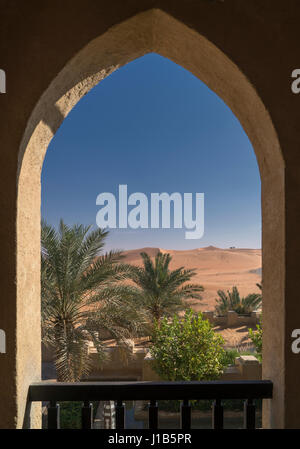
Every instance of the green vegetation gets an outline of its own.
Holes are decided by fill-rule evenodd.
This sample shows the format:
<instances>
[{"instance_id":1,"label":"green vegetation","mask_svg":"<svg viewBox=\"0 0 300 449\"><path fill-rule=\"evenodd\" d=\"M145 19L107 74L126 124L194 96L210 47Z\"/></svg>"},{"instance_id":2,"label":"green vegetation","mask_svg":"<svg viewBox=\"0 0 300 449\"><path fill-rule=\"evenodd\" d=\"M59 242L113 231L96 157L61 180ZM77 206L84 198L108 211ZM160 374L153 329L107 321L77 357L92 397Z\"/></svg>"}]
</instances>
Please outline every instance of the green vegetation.
<instances>
[{"instance_id":1,"label":"green vegetation","mask_svg":"<svg viewBox=\"0 0 300 449\"><path fill-rule=\"evenodd\" d=\"M99 355L99 361L103 360L105 356L103 345L101 341L101 331L105 330L111 337L126 345L126 339L136 336L142 325L143 314L133 302L127 287L119 282L126 278L129 269L128 265L120 263L121 252L111 252L100 255L107 233L100 229L93 231L82 225L77 225L69 227L61 221L58 231L42 222L41 288L42 298L42 336L44 344L51 345L55 350L55 364L59 381L78 381L90 371L90 360L88 354L88 339L92 340Z\"/></svg>"},{"instance_id":2,"label":"green vegetation","mask_svg":"<svg viewBox=\"0 0 300 449\"><path fill-rule=\"evenodd\" d=\"M261 362L262 360L262 334L263 330L262 328L262 324L257 324L256 326L257 330L255 332L254 330L250 328L249 331L249 337L253 343L256 349L257 353L257 357Z\"/></svg>"},{"instance_id":3,"label":"green vegetation","mask_svg":"<svg viewBox=\"0 0 300 449\"><path fill-rule=\"evenodd\" d=\"M243 351L245 350L240 351L236 349L228 349L230 350L225 350L225 353L223 361L224 366L226 366L233 365L235 362L235 358L242 356L245 356L250 355L255 357L259 360L261 361L259 352L247 351Z\"/></svg>"},{"instance_id":4,"label":"green vegetation","mask_svg":"<svg viewBox=\"0 0 300 449\"><path fill-rule=\"evenodd\" d=\"M124 347L123 356L126 356L127 340L144 334L151 335L152 343L150 350L155 360L155 369L162 378L168 380L208 380L217 379L222 373L225 367L234 363L234 359L240 355L236 350L224 350L224 339L215 333L211 325L202 315L186 308L184 300L191 298L201 299L202 285L189 283L195 274L195 270L186 270L182 267L175 270L170 270L171 255L158 252L153 261L147 253L141 253L143 267L137 267L122 262L122 252L116 251L102 254L104 244L108 233L100 229L92 232L91 227L80 225L69 227L62 220L57 231L46 223L42 223L41 287L42 293L42 335L44 343L53 347L55 351L55 364L59 381L78 381L88 374L91 367L88 352L88 346L91 341L99 354L99 363L106 358L103 340L109 338L115 339L119 347ZM216 309L218 313L222 314L231 309L241 314L247 314L261 306L262 293L249 295L241 298L237 288L233 287L231 293L219 290ZM249 336L255 346L260 360L262 348L262 326L258 324L256 332L250 329ZM185 314L181 317L176 313L185 309Z\"/></svg>"},{"instance_id":5,"label":"green vegetation","mask_svg":"<svg viewBox=\"0 0 300 449\"><path fill-rule=\"evenodd\" d=\"M82 429L82 424L81 420L82 412L82 402L68 402L60 402L60 429ZM92 403L93 405L94 415L98 407L99 402L95 401Z\"/></svg>"},{"instance_id":6,"label":"green vegetation","mask_svg":"<svg viewBox=\"0 0 300 449\"><path fill-rule=\"evenodd\" d=\"M190 298L202 299L200 293L204 290L201 285L188 283L195 274L195 270L186 270L182 267L172 271L168 268L172 259L170 254L163 254L159 252L156 256L153 262L148 254L142 252L143 267L132 266L129 277L135 285L135 289L131 291L136 300L147 313L151 324L155 319L158 324L162 318L171 316L173 313L185 307L183 300Z\"/></svg>"},{"instance_id":7,"label":"green vegetation","mask_svg":"<svg viewBox=\"0 0 300 449\"><path fill-rule=\"evenodd\" d=\"M241 298L238 289L234 286L231 292L228 290L226 294L223 290L218 290L218 294L219 298L216 300L217 304L215 308L217 314L221 316L225 314L229 311L234 311L240 314L249 314L253 311L257 310L261 305L262 301L262 297L261 293L253 293Z\"/></svg>"},{"instance_id":8,"label":"green vegetation","mask_svg":"<svg viewBox=\"0 0 300 449\"><path fill-rule=\"evenodd\" d=\"M162 400L158 402L159 411L160 410L173 413L178 413L180 410L180 405L181 401L177 400ZM244 400L234 399L229 399L227 400L222 400L222 404L225 410L236 411L243 411L244 407ZM211 411L212 406L214 401L210 400L191 400L190 403L192 410L196 410L206 412ZM262 409L262 400L255 400L256 406L258 410Z\"/></svg>"},{"instance_id":9,"label":"green vegetation","mask_svg":"<svg viewBox=\"0 0 300 449\"><path fill-rule=\"evenodd\" d=\"M222 374L224 366L225 352L223 348L224 341L222 337L216 334L213 330L211 325L207 320L203 320L202 314L188 310L182 318L175 315L171 321L166 318L162 319L160 325L156 322L153 334L153 344L150 348L150 351L155 360L154 364L154 368L159 375L165 380L174 381L183 380L187 381L196 380L211 380L216 379Z\"/></svg>"},{"instance_id":10,"label":"green vegetation","mask_svg":"<svg viewBox=\"0 0 300 449\"><path fill-rule=\"evenodd\" d=\"M241 355L238 351L237 349L227 349L229 350L225 350L223 360L222 362L225 367L232 365L235 363L235 358L240 356Z\"/></svg>"},{"instance_id":11,"label":"green vegetation","mask_svg":"<svg viewBox=\"0 0 300 449\"><path fill-rule=\"evenodd\" d=\"M256 325L256 331L250 328L249 331L249 337L253 343L256 349L257 353L257 357L260 361L261 363L262 359L262 331L263 333L262 324L262 316L261 314L260 320L260 324ZM257 286L262 292L262 284L258 283L257 282Z\"/></svg>"},{"instance_id":12,"label":"green vegetation","mask_svg":"<svg viewBox=\"0 0 300 449\"><path fill-rule=\"evenodd\" d=\"M63 429L81 429L81 417L82 403L78 402L61 402L60 405L60 428Z\"/></svg>"}]
</instances>

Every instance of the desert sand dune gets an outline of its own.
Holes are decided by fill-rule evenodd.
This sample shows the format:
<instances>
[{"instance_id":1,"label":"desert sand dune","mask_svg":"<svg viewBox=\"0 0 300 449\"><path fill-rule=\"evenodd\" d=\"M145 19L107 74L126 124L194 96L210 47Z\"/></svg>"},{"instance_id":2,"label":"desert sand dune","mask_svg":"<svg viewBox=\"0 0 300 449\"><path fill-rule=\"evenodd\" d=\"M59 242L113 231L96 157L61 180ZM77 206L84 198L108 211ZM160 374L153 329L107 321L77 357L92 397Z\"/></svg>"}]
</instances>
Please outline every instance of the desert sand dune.
<instances>
[{"instance_id":1,"label":"desert sand dune","mask_svg":"<svg viewBox=\"0 0 300 449\"><path fill-rule=\"evenodd\" d=\"M189 268L194 268L196 272L193 282L199 283L204 286L203 299L200 301L191 300L190 303L195 310L213 310L215 306L215 301L218 289L226 290L231 288L235 285L238 287L242 295L259 291L255 283L261 282L261 249L241 249L237 248L229 249L223 249L210 246L191 250L168 250L157 248L146 248L124 251L125 259L128 263L140 266L141 262L140 252L146 252L153 258L159 250L163 253L170 253L172 257L171 265L171 269L175 269L180 267Z\"/></svg>"}]
</instances>

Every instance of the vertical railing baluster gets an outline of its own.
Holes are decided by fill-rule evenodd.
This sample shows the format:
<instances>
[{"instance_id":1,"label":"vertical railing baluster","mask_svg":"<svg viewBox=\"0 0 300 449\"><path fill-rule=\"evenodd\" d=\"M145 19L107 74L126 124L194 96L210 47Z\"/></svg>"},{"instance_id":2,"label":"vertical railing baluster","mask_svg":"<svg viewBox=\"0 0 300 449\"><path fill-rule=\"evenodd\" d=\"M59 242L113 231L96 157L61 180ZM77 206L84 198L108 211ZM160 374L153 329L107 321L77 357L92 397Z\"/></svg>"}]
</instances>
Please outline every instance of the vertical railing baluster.
<instances>
[{"instance_id":1,"label":"vertical railing baluster","mask_svg":"<svg viewBox=\"0 0 300 449\"><path fill-rule=\"evenodd\" d=\"M249 429L255 429L255 404L253 403L253 399L249 399L249 397L244 403L244 428Z\"/></svg>"},{"instance_id":2,"label":"vertical railing baluster","mask_svg":"<svg viewBox=\"0 0 300 449\"><path fill-rule=\"evenodd\" d=\"M191 427L191 407L188 399L184 399L181 404L181 429L190 429Z\"/></svg>"},{"instance_id":3,"label":"vertical railing baluster","mask_svg":"<svg viewBox=\"0 0 300 449\"><path fill-rule=\"evenodd\" d=\"M212 428L216 430L223 429L224 424L224 420L223 407L220 399L218 399L214 401L212 409Z\"/></svg>"},{"instance_id":4,"label":"vertical railing baluster","mask_svg":"<svg viewBox=\"0 0 300 449\"><path fill-rule=\"evenodd\" d=\"M88 401L84 401L84 403L82 407L81 413L82 429L92 429L93 427L93 404Z\"/></svg>"},{"instance_id":5,"label":"vertical railing baluster","mask_svg":"<svg viewBox=\"0 0 300 449\"><path fill-rule=\"evenodd\" d=\"M224 417L224 409L226 405L226 399L233 398L244 403L243 427L247 429L256 429L256 401L272 398L273 385L271 381L265 381L199 382L118 382L112 383L97 382L93 383L85 382L70 384L59 383L55 384L39 383L30 385L28 401L32 402L45 401L48 397L47 406L47 420L43 421L44 427L51 429L58 429L64 426L63 419L60 419L60 403L64 408L64 401L81 401L81 422L83 430L97 427L99 423L93 421L93 403L86 399L99 400L99 396L106 398L113 397L112 401L106 400L103 409L99 406L99 415L105 419L102 427L114 429L126 429L126 423L126 405L126 401L131 398L145 402L146 398L149 398L148 409L148 419L149 429L159 429L159 405L162 399L176 401L178 405L180 399L180 425L183 430L187 430L193 428L192 417L192 401L187 398L195 398L199 400L208 400L212 407L212 429L223 429L226 424ZM46 413L43 407L43 415L46 419Z\"/></svg>"},{"instance_id":6,"label":"vertical railing baluster","mask_svg":"<svg viewBox=\"0 0 300 449\"><path fill-rule=\"evenodd\" d=\"M50 403L47 409L48 417L48 429L60 429L60 405L55 402L57 401L50 401Z\"/></svg>"},{"instance_id":7,"label":"vertical railing baluster","mask_svg":"<svg viewBox=\"0 0 300 449\"><path fill-rule=\"evenodd\" d=\"M158 429L158 405L156 400L150 400L148 412L149 414L148 419L149 417L149 429Z\"/></svg>"},{"instance_id":8,"label":"vertical railing baluster","mask_svg":"<svg viewBox=\"0 0 300 449\"><path fill-rule=\"evenodd\" d=\"M119 429L125 429L125 406L122 400L117 400L116 409L116 428Z\"/></svg>"}]
</instances>

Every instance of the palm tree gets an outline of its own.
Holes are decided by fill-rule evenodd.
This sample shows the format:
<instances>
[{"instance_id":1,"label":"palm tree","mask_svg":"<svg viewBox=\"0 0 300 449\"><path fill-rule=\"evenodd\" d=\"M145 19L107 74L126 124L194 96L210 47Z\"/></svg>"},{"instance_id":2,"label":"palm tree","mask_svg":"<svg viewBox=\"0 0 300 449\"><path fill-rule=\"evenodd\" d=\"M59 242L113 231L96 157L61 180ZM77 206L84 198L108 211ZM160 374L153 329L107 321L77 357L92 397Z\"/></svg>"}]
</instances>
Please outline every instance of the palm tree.
<instances>
[{"instance_id":1,"label":"palm tree","mask_svg":"<svg viewBox=\"0 0 300 449\"><path fill-rule=\"evenodd\" d=\"M257 310L261 305L262 301L262 297L261 293L254 293L250 294L245 297L241 298L238 289L234 286L231 292L228 289L227 294L222 290L218 290L218 295L220 297L216 300L217 304L215 309L218 315L223 315L230 310L235 311L239 314L249 314L253 311Z\"/></svg>"},{"instance_id":2,"label":"palm tree","mask_svg":"<svg viewBox=\"0 0 300 449\"><path fill-rule=\"evenodd\" d=\"M120 263L121 253L112 251L106 254L100 255L106 237L108 233L100 229L91 232L91 226L76 225L69 228L61 219L58 231L44 222L42 224L41 284L42 302L42 335L44 343L52 346L55 351L55 362L58 380L65 381L76 381L88 373L91 367L89 362L88 349L89 339L93 342L98 352L100 360L104 359L105 354L101 336L104 330L120 343L137 334L141 323L141 319L136 307L132 302L128 293L128 288L119 282L126 277L128 266Z\"/></svg>"},{"instance_id":3,"label":"palm tree","mask_svg":"<svg viewBox=\"0 0 300 449\"><path fill-rule=\"evenodd\" d=\"M155 320L159 323L162 317L171 315L185 306L183 300L189 298L202 299L200 294L204 289L201 285L188 283L195 274L195 270L191 269L186 270L182 267L175 270L170 270L169 266L172 258L169 254L164 254L158 252L153 262L147 253L143 252L140 254L143 262L143 267L132 266L129 277L133 281L134 285L132 292L138 304L142 306L148 315L151 321Z\"/></svg>"}]
</instances>

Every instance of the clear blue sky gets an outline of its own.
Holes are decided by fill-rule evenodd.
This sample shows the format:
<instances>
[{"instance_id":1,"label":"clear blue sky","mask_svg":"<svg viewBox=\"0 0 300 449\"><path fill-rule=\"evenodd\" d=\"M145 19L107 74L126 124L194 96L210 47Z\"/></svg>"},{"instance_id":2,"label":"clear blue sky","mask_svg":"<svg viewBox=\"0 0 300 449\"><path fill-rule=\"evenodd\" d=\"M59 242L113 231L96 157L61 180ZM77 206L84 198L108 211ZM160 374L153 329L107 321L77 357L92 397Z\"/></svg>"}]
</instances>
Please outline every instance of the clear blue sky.
<instances>
[{"instance_id":1,"label":"clear blue sky","mask_svg":"<svg viewBox=\"0 0 300 449\"><path fill-rule=\"evenodd\" d=\"M151 192L205 193L205 233L201 240L188 240L184 238L185 230L164 229L112 230L107 241L107 248L129 249L150 246L168 249L186 249L207 246L261 248L260 176L252 145L235 116L219 97L214 94L207 86L181 67L155 54L150 54L136 60L118 70L100 83L81 100L65 120L49 146L44 163L42 175L42 217L51 224L57 225L61 216L67 224L80 223L96 225L96 215L99 209L95 202L98 193L109 192L116 194L119 184L128 184L128 193L142 192L150 196Z\"/></svg>"}]
</instances>

